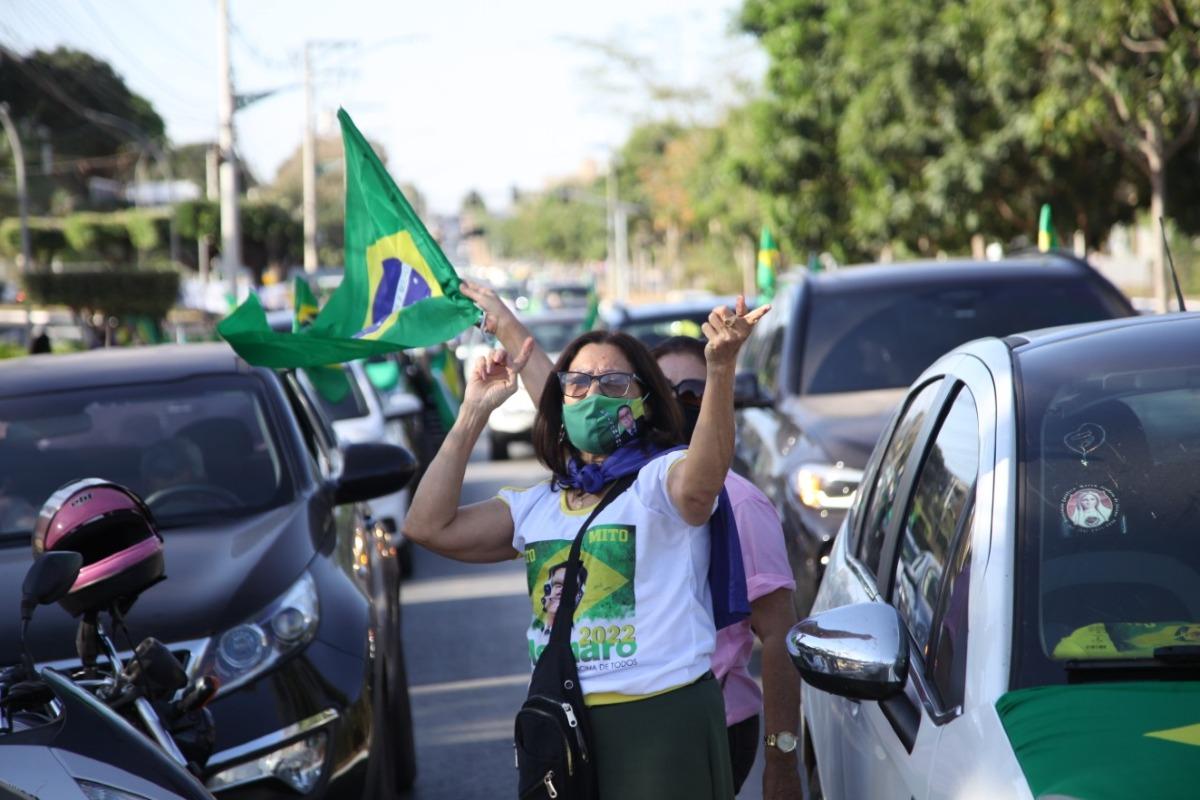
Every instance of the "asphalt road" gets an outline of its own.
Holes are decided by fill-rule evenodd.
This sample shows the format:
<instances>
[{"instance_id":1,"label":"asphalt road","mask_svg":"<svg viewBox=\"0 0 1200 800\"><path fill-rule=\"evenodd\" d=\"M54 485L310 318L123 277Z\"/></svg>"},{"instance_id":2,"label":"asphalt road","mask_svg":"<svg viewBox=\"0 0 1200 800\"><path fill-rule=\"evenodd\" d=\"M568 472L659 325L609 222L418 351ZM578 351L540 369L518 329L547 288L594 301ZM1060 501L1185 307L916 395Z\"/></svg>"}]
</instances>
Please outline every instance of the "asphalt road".
<instances>
[{"instance_id":1,"label":"asphalt road","mask_svg":"<svg viewBox=\"0 0 1200 800\"><path fill-rule=\"evenodd\" d=\"M500 798L516 796L512 743L512 718L524 698L530 669L523 637L530 613L523 569L519 561L492 565L461 564L419 549L414 553L414 575L402 588L403 636L416 734L418 779L409 797L413 800L442 800L450 798ZM468 468L463 500L468 503L494 496L501 486L528 486L547 476L537 463L529 458L503 462L474 461ZM739 798L760 800L762 750L758 762Z\"/></svg>"}]
</instances>

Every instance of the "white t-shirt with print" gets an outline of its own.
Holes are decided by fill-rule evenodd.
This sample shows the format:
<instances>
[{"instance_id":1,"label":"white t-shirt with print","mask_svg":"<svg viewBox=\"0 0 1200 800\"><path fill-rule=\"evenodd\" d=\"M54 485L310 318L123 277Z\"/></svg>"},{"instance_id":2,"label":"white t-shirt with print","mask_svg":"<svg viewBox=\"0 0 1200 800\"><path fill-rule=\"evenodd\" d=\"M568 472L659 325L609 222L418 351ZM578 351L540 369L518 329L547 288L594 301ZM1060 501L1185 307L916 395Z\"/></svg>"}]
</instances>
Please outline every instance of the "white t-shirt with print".
<instances>
[{"instance_id":1,"label":"white t-shirt with print","mask_svg":"<svg viewBox=\"0 0 1200 800\"><path fill-rule=\"evenodd\" d=\"M716 637L707 578L710 554L709 525L691 526L678 514L666 490L667 471L687 454L677 450L647 462L632 485L604 509L590 525L582 545L582 563L587 571L571 637L584 694L649 695L695 681L709 669ZM546 481L526 489L503 489L498 496L509 506L514 524L513 546L525 561L533 614L527 637L532 665L548 642L549 630L561 591L563 568L576 532L593 509L569 510L563 493Z\"/></svg>"}]
</instances>

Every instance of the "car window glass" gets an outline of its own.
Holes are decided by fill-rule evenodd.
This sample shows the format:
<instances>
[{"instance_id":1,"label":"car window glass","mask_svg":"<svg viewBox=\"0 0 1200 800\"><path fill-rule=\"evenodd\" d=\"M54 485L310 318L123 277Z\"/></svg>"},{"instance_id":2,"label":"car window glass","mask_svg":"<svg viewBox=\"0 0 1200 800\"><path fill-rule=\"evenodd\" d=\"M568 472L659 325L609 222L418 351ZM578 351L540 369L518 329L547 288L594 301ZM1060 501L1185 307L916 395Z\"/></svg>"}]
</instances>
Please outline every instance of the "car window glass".
<instances>
[{"instance_id":1,"label":"car window glass","mask_svg":"<svg viewBox=\"0 0 1200 800\"><path fill-rule=\"evenodd\" d=\"M903 479L906 463L928 413L937 396L940 380L935 380L921 388L909 403L898 423L881 461L879 470L871 489L871 496L864 514L859 556L870 571L877 575L882 549L899 487Z\"/></svg>"},{"instance_id":2,"label":"car window glass","mask_svg":"<svg viewBox=\"0 0 1200 800\"><path fill-rule=\"evenodd\" d=\"M370 412L365 399L352 372L347 365L309 368L306 372L316 391L324 412L334 421L367 417Z\"/></svg>"},{"instance_id":3,"label":"car window glass","mask_svg":"<svg viewBox=\"0 0 1200 800\"><path fill-rule=\"evenodd\" d=\"M928 656L927 649L930 639L932 620L945 567L959 522L966 510L978 470L978 422L975 403L965 385L959 391L939 427L915 481L915 488L906 510L898 548L899 555L891 600L905 621L920 651Z\"/></svg>"},{"instance_id":4,"label":"car window glass","mask_svg":"<svg viewBox=\"0 0 1200 800\"><path fill-rule=\"evenodd\" d=\"M311 404L310 398L318 391L309 382L299 376L308 376L309 370L302 373L293 373L289 380L293 382L291 396L294 411L300 426L307 451L317 466L320 477L330 477L334 474L336 466L336 436L327 418Z\"/></svg>"},{"instance_id":5,"label":"car window glass","mask_svg":"<svg viewBox=\"0 0 1200 800\"><path fill-rule=\"evenodd\" d=\"M937 630L929 649L929 672L945 708L952 708L963 704L968 642L970 565L971 557L971 531L973 524L975 507L972 502L961 527L961 533L941 590L936 619Z\"/></svg>"},{"instance_id":6,"label":"car window glass","mask_svg":"<svg viewBox=\"0 0 1200 800\"><path fill-rule=\"evenodd\" d=\"M890 287L885 290L825 292L813 299L804 338L801 394L841 393L908 386L937 357L965 342L987 336L1004 336L1020 331L1111 318L1115 312L1107 297L1099 293L1091 279L1082 276L1066 279L1013 280L946 287L913 284L912 288Z\"/></svg>"},{"instance_id":7,"label":"car window glass","mask_svg":"<svg viewBox=\"0 0 1200 800\"><path fill-rule=\"evenodd\" d=\"M56 488L69 481L90 474L122 484L145 499L162 527L168 528L257 513L290 500L291 482L278 445L277 431L266 408L260 380L244 376L217 376L31 395L0 401L0 532L31 530L36 510Z\"/></svg>"}]
</instances>

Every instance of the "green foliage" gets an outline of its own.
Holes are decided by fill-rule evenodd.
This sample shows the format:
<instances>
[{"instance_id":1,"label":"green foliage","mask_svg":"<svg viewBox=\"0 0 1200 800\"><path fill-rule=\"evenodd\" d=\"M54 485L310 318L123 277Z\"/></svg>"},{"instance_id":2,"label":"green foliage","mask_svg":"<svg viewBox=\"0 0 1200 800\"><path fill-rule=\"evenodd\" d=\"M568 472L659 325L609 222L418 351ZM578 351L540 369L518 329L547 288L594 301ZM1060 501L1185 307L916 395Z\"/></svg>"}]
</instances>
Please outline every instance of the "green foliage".
<instances>
[{"instance_id":1,"label":"green foliage","mask_svg":"<svg viewBox=\"0 0 1200 800\"><path fill-rule=\"evenodd\" d=\"M57 273L40 271L26 274L25 285L30 297L35 303L67 306L78 312L99 312L110 316L146 315L158 319L164 317L178 297L180 277L176 271L90 271Z\"/></svg>"},{"instance_id":2,"label":"green foliage","mask_svg":"<svg viewBox=\"0 0 1200 800\"><path fill-rule=\"evenodd\" d=\"M535 260L568 263L580 263L604 258L606 249L606 225L602 189L598 195L595 188L564 187L539 195L527 195L522 198L511 218L493 223L490 229L493 245L501 255Z\"/></svg>"},{"instance_id":3,"label":"green foliage","mask_svg":"<svg viewBox=\"0 0 1200 800\"><path fill-rule=\"evenodd\" d=\"M1082 229L1093 243L1147 202L1146 144L1156 129L1170 148L1191 141L1200 102L1200 48L1197 37L1200 14L1193 1L1180 13L1172 3L1109 0L746 0L740 19L741 27L757 36L771 58L766 98L754 107L762 154L745 162L747 179L763 190L770 217L791 252L820 247L844 258L872 257L885 247L903 255L965 250L973 233L1011 242L1033 237L1040 203L1051 202L1064 229ZM1195 207L1197 164L1170 177L1168 195L1183 194Z\"/></svg>"},{"instance_id":4,"label":"green foliage","mask_svg":"<svg viewBox=\"0 0 1200 800\"><path fill-rule=\"evenodd\" d=\"M243 203L240 208L243 239L243 257L246 264L261 269L271 263L298 262L303 255L303 225L284 208L274 203Z\"/></svg>"},{"instance_id":5,"label":"green foliage","mask_svg":"<svg viewBox=\"0 0 1200 800\"><path fill-rule=\"evenodd\" d=\"M215 242L220 236L220 213L219 204L213 201L203 200L184 201L175 206L175 219L177 230L180 236L195 240L203 236Z\"/></svg>"},{"instance_id":6,"label":"green foliage","mask_svg":"<svg viewBox=\"0 0 1200 800\"><path fill-rule=\"evenodd\" d=\"M59 253L68 248L60 220L50 218L30 217L28 221L32 258L36 264L46 265ZM16 216L0 220L0 252L13 259L21 253L20 220Z\"/></svg>"},{"instance_id":7,"label":"green foliage","mask_svg":"<svg viewBox=\"0 0 1200 800\"><path fill-rule=\"evenodd\" d=\"M149 251L158 248L163 240L160 236L158 221L163 215L155 215L141 211L132 211L124 213L124 220L129 241L137 251Z\"/></svg>"}]
</instances>

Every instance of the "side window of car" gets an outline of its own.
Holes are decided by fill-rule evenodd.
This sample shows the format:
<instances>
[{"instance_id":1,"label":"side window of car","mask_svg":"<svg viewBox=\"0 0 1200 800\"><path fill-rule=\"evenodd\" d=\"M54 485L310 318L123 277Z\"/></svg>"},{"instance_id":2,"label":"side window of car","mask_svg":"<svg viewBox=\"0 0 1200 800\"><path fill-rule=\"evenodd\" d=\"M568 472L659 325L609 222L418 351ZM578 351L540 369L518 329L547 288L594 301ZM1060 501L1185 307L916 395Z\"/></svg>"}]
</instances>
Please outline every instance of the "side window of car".
<instances>
[{"instance_id":1,"label":"side window of car","mask_svg":"<svg viewBox=\"0 0 1200 800\"><path fill-rule=\"evenodd\" d=\"M337 470L336 436L328 422L314 406L309 390L296 373L288 374L288 394L301 429L306 448L316 464L320 477L331 477Z\"/></svg>"},{"instance_id":2,"label":"side window of car","mask_svg":"<svg viewBox=\"0 0 1200 800\"><path fill-rule=\"evenodd\" d=\"M915 488L906 509L899 541L895 580L890 582L892 586L892 603L899 611L927 664L931 654L929 649L939 594L957 535L963 528L978 471L979 447L978 418L974 399L966 387L962 385L941 422L914 482Z\"/></svg>"},{"instance_id":3,"label":"side window of car","mask_svg":"<svg viewBox=\"0 0 1200 800\"><path fill-rule=\"evenodd\" d=\"M935 634L928 648L929 656L928 672L946 708L954 708L963 704L967 661L968 616L971 551L971 532L975 507L972 502L963 523L952 560L942 587L935 620Z\"/></svg>"},{"instance_id":4,"label":"side window of car","mask_svg":"<svg viewBox=\"0 0 1200 800\"><path fill-rule=\"evenodd\" d=\"M937 396L941 381L935 380L925 385L911 399L894 429L893 435L882 458L865 507L859 544L859 557L872 574L878 575L879 564L889 523L893 517L893 508L900 485L904 477L905 466L928 413Z\"/></svg>"}]
</instances>

